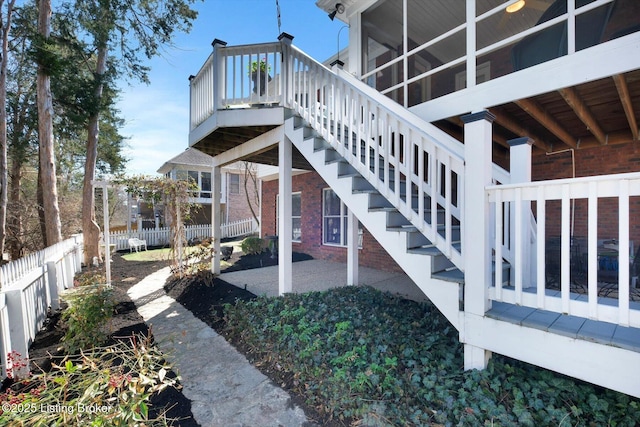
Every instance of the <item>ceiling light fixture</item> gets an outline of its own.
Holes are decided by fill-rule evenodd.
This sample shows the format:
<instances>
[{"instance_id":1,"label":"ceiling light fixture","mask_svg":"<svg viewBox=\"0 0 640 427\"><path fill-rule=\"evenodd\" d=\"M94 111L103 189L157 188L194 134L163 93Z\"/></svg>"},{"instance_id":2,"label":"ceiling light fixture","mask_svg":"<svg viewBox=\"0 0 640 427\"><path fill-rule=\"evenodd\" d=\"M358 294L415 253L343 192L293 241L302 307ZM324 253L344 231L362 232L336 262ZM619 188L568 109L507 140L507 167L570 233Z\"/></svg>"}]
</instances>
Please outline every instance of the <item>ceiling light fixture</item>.
<instances>
[{"instance_id":1,"label":"ceiling light fixture","mask_svg":"<svg viewBox=\"0 0 640 427\"><path fill-rule=\"evenodd\" d=\"M333 21L336 15L336 14L340 14L344 13L345 9L344 5L341 3L336 3L335 8L335 10L333 11L328 15L331 20Z\"/></svg>"},{"instance_id":2,"label":"ceiling light fixture","mask_svg":"<svg viewBox=\"0 0 640 427\"><path fill-rule=\"evenodd\" d=\"M525 0L520 0L506 7L506 12L509 13L514 13L522 9L525 5Z\"/></svg>"}]
</instances>

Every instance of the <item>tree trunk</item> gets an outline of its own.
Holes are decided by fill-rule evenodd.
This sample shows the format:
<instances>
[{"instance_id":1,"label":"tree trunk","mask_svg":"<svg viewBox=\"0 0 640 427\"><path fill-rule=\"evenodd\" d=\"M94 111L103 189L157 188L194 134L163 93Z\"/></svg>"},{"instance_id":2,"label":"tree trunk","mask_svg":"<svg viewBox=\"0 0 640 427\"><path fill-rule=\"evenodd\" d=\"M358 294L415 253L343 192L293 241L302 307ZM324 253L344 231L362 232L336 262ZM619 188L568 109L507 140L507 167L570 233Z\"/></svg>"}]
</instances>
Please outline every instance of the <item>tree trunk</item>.
<instances>
[{"instance_id":1,"label":"tree trunk","mask_svg":"<svg viewBox=\"0 0 640 427\"><path fill-rule=\"evenodd\" d=\"M0 61L0 261L3 260L5 248L8 198L8 169L7 154L8 150L7 129L7 112L6 108L7 100L7 66L8 44L8 35L10 30L12 10L15 0L11 0L8 4L6 19L2 14L2 8L5 2L0 0L0 22L2 34L2 49Z\"/></svg>"},{"instance_id":2,"label":"tree trunk","mask_svg":"<svg viewBox=\"0 0 640 427\"><path fill-rule=\"evenodd\" d=\"M47 245L52 245L62 241L60 213L58 199L53 130L53 104L50 83L50 77L46 72L44 64L38 64L37 81L38 128L41 183L43 198L43 209L44 213ZM39 0L38 34L46 40L50 37L51 5L51 0Z\"/></svg>"},{"instance_id":3,"label":"tree trunk","mask_svg":"<svg viewBox=\"0 0 640 427\"><path fill-rule=\"evenodd\" d=\"M96 221L94 189L92 181L95 179L95 170L97 159L99 132L99 123L100 115L99 110L97 107L95 113L91 115L88 122L86 152L85 172L83 184L82 221L85 250L85 263L88 264L95 256L102 262L99 245L100 237L100 229ZM103 84L99 83L106 70L107 60L107 49L105 44L103 47L99 48L95 75L98 83L94 91L95 100L98 104L102 96L103 88Z\"/></svg>"},{"instance_id":4,"label":"tree trunk","mask_svg":"<svg viewBox=\"0 0 640 427\"><path fill-rule=\"evenodd\" d=\"M23 222L22 209L14 208L8 222L9 235L14 237L7 241L7 245L11 259L17 259L24 256L24 245L22 239L24 232L24 226ZM11 206L20 207L20 194L22 179L22 163L17 159L12 159L10 189L10 196Z\"/></svg>"}]
</instances>

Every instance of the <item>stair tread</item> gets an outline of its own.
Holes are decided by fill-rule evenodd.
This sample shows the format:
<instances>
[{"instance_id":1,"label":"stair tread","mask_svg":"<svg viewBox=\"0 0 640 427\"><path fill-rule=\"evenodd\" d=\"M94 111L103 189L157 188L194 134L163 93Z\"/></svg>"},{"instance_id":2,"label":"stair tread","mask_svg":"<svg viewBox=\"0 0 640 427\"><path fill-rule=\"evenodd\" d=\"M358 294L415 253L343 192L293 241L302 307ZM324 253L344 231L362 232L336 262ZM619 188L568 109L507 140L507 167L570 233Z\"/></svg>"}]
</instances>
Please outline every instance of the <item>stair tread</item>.
<instances>
[{"instance_id":1,"label":"stair tread","mask_svg":"<svg viewBox=\"0 0 640 427\"><path fill-rule=\"evenodd\" d=\"M432 273L431 276L434 278L452 282L463 283L464 281L464 273L457 268L451 268L441 271Z\"/></svg>"},{"instance_id":2,"label":"stair tread","mask_svg":"<svg viewBox=\"0 0 640 427\"><path fill-rule=\"evenodd\" d=\"M566 315L550 311L501 302L493 301L491 310L487 311L486 316L498 320L506 321L523 326L564 335L576 339L581 339L622 348L640 353L640 328L624 327L616 324L588 319L570 315Z\"/></svg>"},{"instance_id":3,"label":"stair tread","mask_svg":"<svg viewBox=\"0 0 640 427\"><path fill-rule=\"evenodd\" d=\"M407 251L409 253L416 253L428 255L440 255L441 251L434 245L424 245L418 247L408 248ZM452 245L453 248L459 251L461 250L461 242L453 242Z\"/></svg>"}]
</instances>

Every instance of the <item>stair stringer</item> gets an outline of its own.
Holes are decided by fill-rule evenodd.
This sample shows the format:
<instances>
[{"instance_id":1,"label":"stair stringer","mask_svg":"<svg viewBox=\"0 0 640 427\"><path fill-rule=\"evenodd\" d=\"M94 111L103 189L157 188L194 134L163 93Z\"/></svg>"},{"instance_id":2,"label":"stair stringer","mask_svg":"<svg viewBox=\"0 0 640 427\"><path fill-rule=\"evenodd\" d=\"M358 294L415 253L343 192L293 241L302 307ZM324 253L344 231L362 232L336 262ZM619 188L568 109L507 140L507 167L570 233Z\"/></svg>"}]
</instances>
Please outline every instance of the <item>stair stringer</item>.
<instances>
[{"instance_id":1,"label":"stair stringer","mask_svg":"<svg viewBox=\"0 0 640 427\"><path fill-rule=\"evenodd\" d=\"M431 277L431 255L408 253L406 245L407 239L406 233L398 231L387 231L385 212L372 212L368 211L369 199L369 194L357 193L352 192L352 177L338 177L338 163L326 164L324 151L314 152L313 138L306 137L304 133L304 127L295 128L295 117L285 120L285 134L313 168L333 190L387 252L456 329L460 330L461 320L459 305L462 284L438 279Z\"/></svg>"}]
</instances>

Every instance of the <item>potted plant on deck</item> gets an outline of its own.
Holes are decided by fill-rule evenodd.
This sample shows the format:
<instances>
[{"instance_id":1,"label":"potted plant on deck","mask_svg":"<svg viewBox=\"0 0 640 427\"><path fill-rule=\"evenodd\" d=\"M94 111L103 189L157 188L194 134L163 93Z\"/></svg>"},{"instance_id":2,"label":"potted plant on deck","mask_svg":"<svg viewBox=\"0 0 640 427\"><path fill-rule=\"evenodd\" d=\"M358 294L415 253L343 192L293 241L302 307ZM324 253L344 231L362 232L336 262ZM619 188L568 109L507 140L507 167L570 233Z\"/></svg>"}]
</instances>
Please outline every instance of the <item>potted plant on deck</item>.
<instances>
[{"instance_id":1,"label":"potted plant on deck","mask_svg":"<svg viewBox=\"0 0 640 427\"><path fill-rule=\"evenodd\" d=\"M264 95L267 83L271 81L271 78L269 74L271 69L270 65L267 62L266 58L263 58L258 61L251 62L249 69L249 74L253 83L253 92L257 94L259 90L259 96Z\"/></svg>"}]
</instances>

